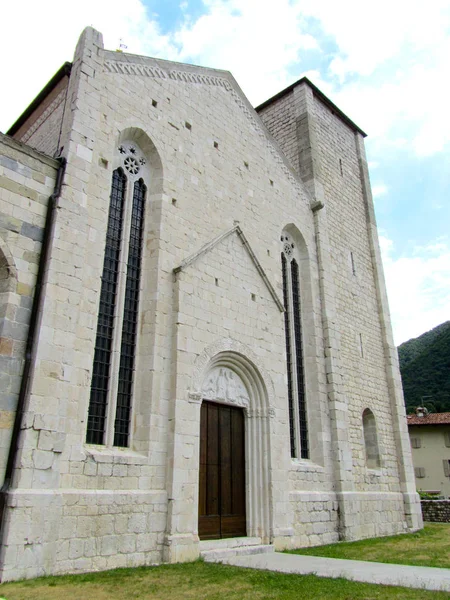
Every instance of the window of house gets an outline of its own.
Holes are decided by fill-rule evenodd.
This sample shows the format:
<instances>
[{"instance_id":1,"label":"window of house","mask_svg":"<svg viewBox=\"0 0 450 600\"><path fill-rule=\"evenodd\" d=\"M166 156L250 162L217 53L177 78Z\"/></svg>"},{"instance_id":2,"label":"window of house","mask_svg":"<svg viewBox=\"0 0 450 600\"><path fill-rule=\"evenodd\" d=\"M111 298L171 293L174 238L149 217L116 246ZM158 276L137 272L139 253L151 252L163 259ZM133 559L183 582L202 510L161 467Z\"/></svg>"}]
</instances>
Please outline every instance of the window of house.
<instances>
[{"instance_id":1,"label":"window of house","mask_svg":"<svg viewBox=\"0 0 450 600\"><path fill-rule=\"evenodd\" d=\"M146 187L144 181L146 160L139 148L134 143L124 143L118 147L118 161L120 166L114 170L112 179L100 297L86 439L87 443L128 447L129 445L138 314Z\"/></svg>"},{"instance_id":2,"label":"window of house","mask_svg":"<svg viewBox=\"0 0 450 600\"><path fill-rule=\"evenodd\" d=\"M421 439L417 437L410 437L411 447L416 449L421 447Z\"/></svg>"},{"instance_id":3,"label":"window of house","mask_svg":"<svg viewBox=\"0 0 450 600\"><path fill-rule=\"evenodd\" d=\"M309 448L304 366L302 334L301 297L298 257L295 242L289 234L283 232L281 238L282 246L281 259L282 263L283 293L285 312L285 333L288 385L288 398L291 458L309 458Z\"/></svg>"},{"instance_id":4,"label":"window of house","mask_svg":"<svg viewBox=\"0 0 450 600\"><path fill-rule=\"evenodd\" d=\"M417 478L425 478L426 473L425 472L425 468L421 467L415 467L414 470L416 479Z\"/></svg>"},{"instance_id":5,"label":"window of house","mask_svg":"<svg viewBox=\"0 0 450 600\"><path fill-rule=\"evenodd\" d=\"M450 460L448 459L443 459L443 466L444 474L446 477L450 477Z\"/></svg>"},{"instance_id":6,"label":"window of house","mask_svg":"<svg viewBox=\"0 0 450 600\"><path fill-rule=\"evenodd\" d=\"M363 431L366 460L366 464L369 469L378 469L381 465L375 416L369 408L366 408L363 413L362 419L363 423Z\"/></svg>"}]
</instances>

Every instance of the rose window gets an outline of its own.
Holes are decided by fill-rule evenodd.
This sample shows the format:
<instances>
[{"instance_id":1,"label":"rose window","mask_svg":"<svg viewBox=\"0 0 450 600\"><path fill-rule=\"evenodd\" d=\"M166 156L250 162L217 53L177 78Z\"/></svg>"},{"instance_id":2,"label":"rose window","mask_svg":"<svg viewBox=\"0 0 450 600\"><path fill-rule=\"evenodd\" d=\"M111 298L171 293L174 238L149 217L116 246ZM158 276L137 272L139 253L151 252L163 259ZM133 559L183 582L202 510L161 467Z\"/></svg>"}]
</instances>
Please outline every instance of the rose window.
<instances>
[{"instance_id":1,"label":"rose window","mask_svg":"<svg viewBox=\"0 0 450 600\"><path fill-rule=\"evenodd\" d=\"M124 163L125 168L130 174L135 175L139 172L140 168L138 163L136 159L133 157L129 156L125 158Z\"/></svg>"}]
</instances>

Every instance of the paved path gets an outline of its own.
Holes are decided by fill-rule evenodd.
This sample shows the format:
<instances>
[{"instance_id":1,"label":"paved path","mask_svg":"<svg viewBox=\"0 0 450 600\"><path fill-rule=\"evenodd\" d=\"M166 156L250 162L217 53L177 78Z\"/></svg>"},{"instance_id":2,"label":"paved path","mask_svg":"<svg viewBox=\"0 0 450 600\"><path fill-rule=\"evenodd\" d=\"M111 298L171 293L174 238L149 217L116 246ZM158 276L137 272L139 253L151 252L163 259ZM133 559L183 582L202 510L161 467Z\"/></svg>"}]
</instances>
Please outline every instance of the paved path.
<instances>
[{"instance_id":1,"label":"paved path","mask_svg":"<svg viewBox=\"0 0 450 600\"><path fill-rule=\"evenodd\" d=\"M450 569L410 566L328 558L287 554L275 552L276 553L230 557L220 562L236 566L275 571L286 573L313 574L322 577L336 578L340 577L351 580L363 582L441 591L450 591Z\"/></svg>"}]
</instances>

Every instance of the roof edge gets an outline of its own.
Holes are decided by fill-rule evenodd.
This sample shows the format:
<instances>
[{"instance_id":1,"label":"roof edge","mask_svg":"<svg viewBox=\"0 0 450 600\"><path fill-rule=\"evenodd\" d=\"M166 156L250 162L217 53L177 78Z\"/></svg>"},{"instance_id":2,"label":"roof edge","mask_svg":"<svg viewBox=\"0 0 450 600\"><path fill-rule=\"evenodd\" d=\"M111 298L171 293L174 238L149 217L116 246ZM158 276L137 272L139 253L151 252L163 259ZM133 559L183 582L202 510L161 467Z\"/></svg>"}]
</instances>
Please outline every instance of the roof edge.
<instances>
[{"instance_id":1,"label":"roof edge","mask_svg":"<svg viewBox=\"0 0 450 600\"><path fill-rule=\"evenodd\" d=\"M306 83L311 88L315 96L316 96L333 112L340 117L342 121L346 123L349 127L358 132L364 137L368 135L359 127L341 110L315 85L305 76L304 76L286 88L282 90L255 108L256 112L261 110L276 100L291 92L296 86Z\"/></svg>"},{"instance_id":2,"label":"roof edge","mask_svg":"<svg viewBox=\"0 0 450 600\"><path fill-rule=\"evenodd\" d=\"M415 414L407 415L407 422L408 426L425 426L450 425L450 412L446 412L438 413L430 413L421 417L420 417Z\"/></svg>"},{"instance_id":3,"label":"roof edge","mask_svg":"<svg viewBox=\"0 0 450 600\"><path fill-rule=\"evenodd\" d=\"M65 62L39 93L6 133L8 136L13 136L33 113L41 103L63 78L65 76L70 76L72 65L70 62Z\"/></svg>"},{"instance_id":4,"label":"roof edge","mask_svg":"<svg viewBox=\"0 0 450 600\"><path fill-rule=\"evenodd\" d=\"M57 169L60 163L59 163L58 159L49 156L44 153L39 151L24 143L4 133L0 132L0 145L4 144L5 145L18 152L25 154L34 159L44 163L51 167Z\"/></svg>"}]
</instances>

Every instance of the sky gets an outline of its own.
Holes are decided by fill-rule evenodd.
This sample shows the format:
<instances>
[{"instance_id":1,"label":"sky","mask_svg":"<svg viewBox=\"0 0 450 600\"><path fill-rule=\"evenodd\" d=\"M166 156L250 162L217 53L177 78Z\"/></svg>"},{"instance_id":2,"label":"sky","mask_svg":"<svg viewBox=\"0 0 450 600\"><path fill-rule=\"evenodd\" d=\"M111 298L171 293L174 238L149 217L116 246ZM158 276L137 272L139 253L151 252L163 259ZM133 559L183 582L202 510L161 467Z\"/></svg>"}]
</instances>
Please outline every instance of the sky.
<instances>
[{"instance_id":1,"label":"sky","mask_svg":"<svg viewBox=\"0 0 450 600\"><path fill-rule=\"evenodd\" d=\"M256 0L78 0L73 11L66 10L68 3L52 0L17 0L2 7L2 34L0 38L0 79L2 86L0 97L0 131L6 131L63 63L71 60L78 37L85 26L91 25L103 33L105 48L115 50L123 44L128 52L231 71L254 107L305 75L367 133L366 145L396 345L417 336L450 318L450 0L379 0L375 3L356 0L280 0L273 2Z\"/></svg>"}]
</instances>

